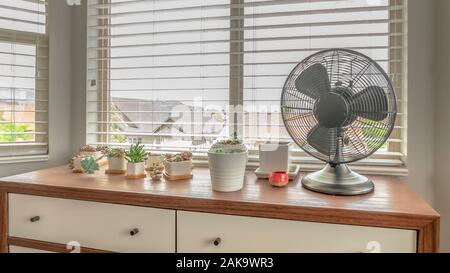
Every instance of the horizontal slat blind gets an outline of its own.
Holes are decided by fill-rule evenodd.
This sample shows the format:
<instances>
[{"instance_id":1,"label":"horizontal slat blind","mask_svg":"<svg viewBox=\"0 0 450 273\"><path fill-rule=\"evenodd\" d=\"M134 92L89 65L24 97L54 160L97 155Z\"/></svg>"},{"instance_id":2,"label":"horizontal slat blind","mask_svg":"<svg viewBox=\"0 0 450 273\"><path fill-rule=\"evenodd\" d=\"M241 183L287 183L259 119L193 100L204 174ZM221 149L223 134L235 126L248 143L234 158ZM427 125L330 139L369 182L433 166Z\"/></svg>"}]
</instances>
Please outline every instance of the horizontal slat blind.
<instances>
[{"instance_id":1,"label":"horizontal slat blind","mask_svg":"<svg viewBox=\"0 0 450 273\"><path fill-rule=\"evenodd\" d=\"M30 0L2 0L0 4L0 160L8 160L13 157L43 155L48 155L48 38L46 34L46 18L47 14L46 1Z\"/></svg>"},{"instance_id":2,"label":"horizontal slat blind","mask_svg":"<svg viewBox=\"0 0 450 273\"><path fill-rule=\"evenodd\" d=\"M2 29L6 29L18 31L45 34L46 30L46 7L45 9L46 2L43 0L2 0L0 3L0 24Z\"/></svg>"},{"instance_id":3,"label":"horizontal slat blind","mask_svg":"<svg viewBox=\"0 0 450 273\"><path fill-rule=\"evenodd\" d=\"M403 96L403 33L403 1L379 0L375 1L357 0L318 0L282 0L278 1L264 0L245 0L246 4L244 18L244 81L243 93L244 107L244 136L247 144L254 150L258 150L258 144L266 141L291 140L284 126L280 112L280 101L282 88L288 75L297 64L308 56L319 51L331 48L346 48L355 50L367 55L379 63L388 73L394 82L400 111L394 132L385 147L370 160L377 160L388 165L402 165L402 142L405 125L405 96ZM300 158L307 155L297 148L297 154Z\"/></svg>"},{"instance_id":4,"label":"horizontal slat blind","mask_svg":"<svg viewBox=\"0 0 450 273\"><path fill-rule=\"evenodd\" d=\"M241 133L255 157L258 144L268 140L290 140L281 120L279 102L284 82L290 72L303 58L320 50L333 47L349 48L365 53L377 61L392 76L399 99L400 115L392 136L385 148L365 163L393 166L401 164L406 115L403 92L404 68L404 6L402 0L208 0L88 0L88 121L87 139L89 144L109 144L125 146L138 141L146 144L148 148L163 151L187 150L205 151L216 138L226 136L235 130ZM315 162L314 160L305 160L306 154L298 150L295 157L300 161ZM231 115L236 106L243 106L244 115Z\"/></svg>"},{"instance_id":5,"label":"horizontal slat blind","mask_svg":"<svg viewBox=\"0 0 450 273\"><path fill-rule=\"evenodd\" d=\"M228 0L116 1L88 1L88 123L87 139L90 144L109 144L126 146L134 142L141 142L150 148L162 151L179 150L204 150L219 136L228 135L227 118L227 107L229 103L229 29L230 25Z\"/></svg>"}]
</instances>

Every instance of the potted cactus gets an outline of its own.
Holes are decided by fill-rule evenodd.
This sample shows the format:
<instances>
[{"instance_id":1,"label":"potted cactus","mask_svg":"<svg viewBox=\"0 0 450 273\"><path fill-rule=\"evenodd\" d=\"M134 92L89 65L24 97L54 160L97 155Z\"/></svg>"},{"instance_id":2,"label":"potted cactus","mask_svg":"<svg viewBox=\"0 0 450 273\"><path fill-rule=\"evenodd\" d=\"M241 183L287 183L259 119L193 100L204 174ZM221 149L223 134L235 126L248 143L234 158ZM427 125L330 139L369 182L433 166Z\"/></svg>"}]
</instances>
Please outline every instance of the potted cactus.
<instances>
[{"instance_id":1,"label":"potted cactus","mask_svg":"<svg viewBox=\"0 0 450 273\"><path fill-rule=\"evenodd\" d=\"M126 173L127 167L127 162L125 158L126 154L125 150L120 148L114 148L108 150L106 156L107 154L108 164L108 168L106 171L107 174L122 174Z\"/></svg>"},{"instance_id":2,"label":"potted cactus","mask_svg":"<svg viewBox=\"0 0 450 273\"><path fill-rule=\"evenodd\" d=\"M235 133L232 138L216 142L210 149L208 153L209 166L210 170L211 180L213 190L223 192L230 192L242 190L248 156L248 152L246 147Z\"/></svg>"},{"instance_id":3,"label":"potted cactus","mask_svg":"<svg viewBox=\"0 0 450 273\"><path fill-rule=\"evenodd\" d=\"M192 177L192 170L193 166L192 159L193 156L191 152L183 152L176 154L166 154L164 161L164 165L166 174L169 178L176 180L177 177L181 179L184 178L188 178Z\"/></svg>"},{"instance_id":4,"label":"potted cactus","mask_svg":"<svg viewBox=\"0 0 450 273\"><path fill-rule=\"evenodd\" d=\"M145 162L147 154L146 153L144 149L144 146L139 143L135 144L133 144L127 152L125 157L128 163L127 164L127 177L130 178L143 178L146 176L145 173Z\"/></svg>"}]
</instances>

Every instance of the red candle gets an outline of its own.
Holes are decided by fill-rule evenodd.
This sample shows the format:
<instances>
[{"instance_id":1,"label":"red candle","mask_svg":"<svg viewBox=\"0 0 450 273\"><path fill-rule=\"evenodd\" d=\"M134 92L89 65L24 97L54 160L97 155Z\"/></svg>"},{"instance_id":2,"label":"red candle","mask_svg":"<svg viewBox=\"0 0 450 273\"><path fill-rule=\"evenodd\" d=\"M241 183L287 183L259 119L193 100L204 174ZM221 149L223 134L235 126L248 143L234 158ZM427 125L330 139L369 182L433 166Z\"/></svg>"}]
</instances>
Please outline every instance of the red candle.
<instances>
[{"instance_id":1,"label":"red candle","mask_svg":"<svg viewBox=\"0 0 450 273\"><path fill-rule=\"evenodd\" d=\"M272 172L269 176L269 181L272 186L278 187L282 187L286 186L289 182L289 176L287 172L283 172L279 171L281 172Z\"/></svg>"}]
</instances>

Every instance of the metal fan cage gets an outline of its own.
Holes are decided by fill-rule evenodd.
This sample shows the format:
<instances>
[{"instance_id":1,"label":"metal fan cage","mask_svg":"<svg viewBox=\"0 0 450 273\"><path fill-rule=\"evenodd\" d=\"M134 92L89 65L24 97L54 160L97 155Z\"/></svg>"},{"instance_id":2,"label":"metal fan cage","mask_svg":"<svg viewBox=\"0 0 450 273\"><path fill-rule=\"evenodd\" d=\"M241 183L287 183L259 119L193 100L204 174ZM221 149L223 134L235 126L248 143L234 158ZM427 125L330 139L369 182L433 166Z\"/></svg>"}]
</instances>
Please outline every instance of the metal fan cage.
<instances>
[{"instance_id":1,"label":"metal fan cage","mask_svg":"<svg viewBox=\"0 0 450 273\"><path fill-rule=\"evenodd\" d=\"M342 164L351 163L365 158L373 154L385 144L394 127L397 113L395 92L389 77L380 65L370 58L355 51L343 49L333 49L319 52L307 58L297 65L288 78L283 89L281 101L282 116L287 130L294 141L307 153L323 161L333 164ZM325 68L331 89L328 91L337 93L347 98L350 103L345 123L341 126L331 128L320 126L325 122L317 117L316 108L321 96L306 90L300 91L296 83L299 77L303 77L305 72L314 70L315 66ZM310 86L316 89L324 88L324 81L318 73L309 73L307 81ZM321 130L315 140L321 143L319 148L311 146L309 139L312 131Z\"/></svg>"}]
</instances>

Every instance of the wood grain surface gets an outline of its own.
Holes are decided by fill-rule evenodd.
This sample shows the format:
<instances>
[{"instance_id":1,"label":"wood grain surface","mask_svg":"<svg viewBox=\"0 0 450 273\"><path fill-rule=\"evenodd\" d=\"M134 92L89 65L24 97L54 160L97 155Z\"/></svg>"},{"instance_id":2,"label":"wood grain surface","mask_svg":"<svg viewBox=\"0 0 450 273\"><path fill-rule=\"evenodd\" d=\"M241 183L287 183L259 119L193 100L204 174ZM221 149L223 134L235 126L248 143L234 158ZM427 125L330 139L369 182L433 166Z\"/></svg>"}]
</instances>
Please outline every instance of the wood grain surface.
<instances>
[{"instance_id":1,"label":"wood grain surface","mask_svg":"<svg viewBox=\"0 0 450 273\"><path fill-rule=\"evenodd\" d=\"M370 176L376 186L375 192L366 195L349 197L324 195L306 190L301 185L302 173L285 188L273 188L267 180L259 180L251 170L246 173L244 187L241 191L230 193L213 192L211 188L209 172L207 168L194 168L192 179L180 181L153 181L149 178L132 180L128 180L123 176L112 176L99 172L93 175L72 173L68 167L63 166L0 179L0 192L24 194L131 205L202 212L292 220L404 229L419 230L418 246L419 252L437 252L439 248L439 214L409 188L407 184L396 177L384 176ZM4 206L8 202L3 201Z\"/></svg>"}]
</instances>

